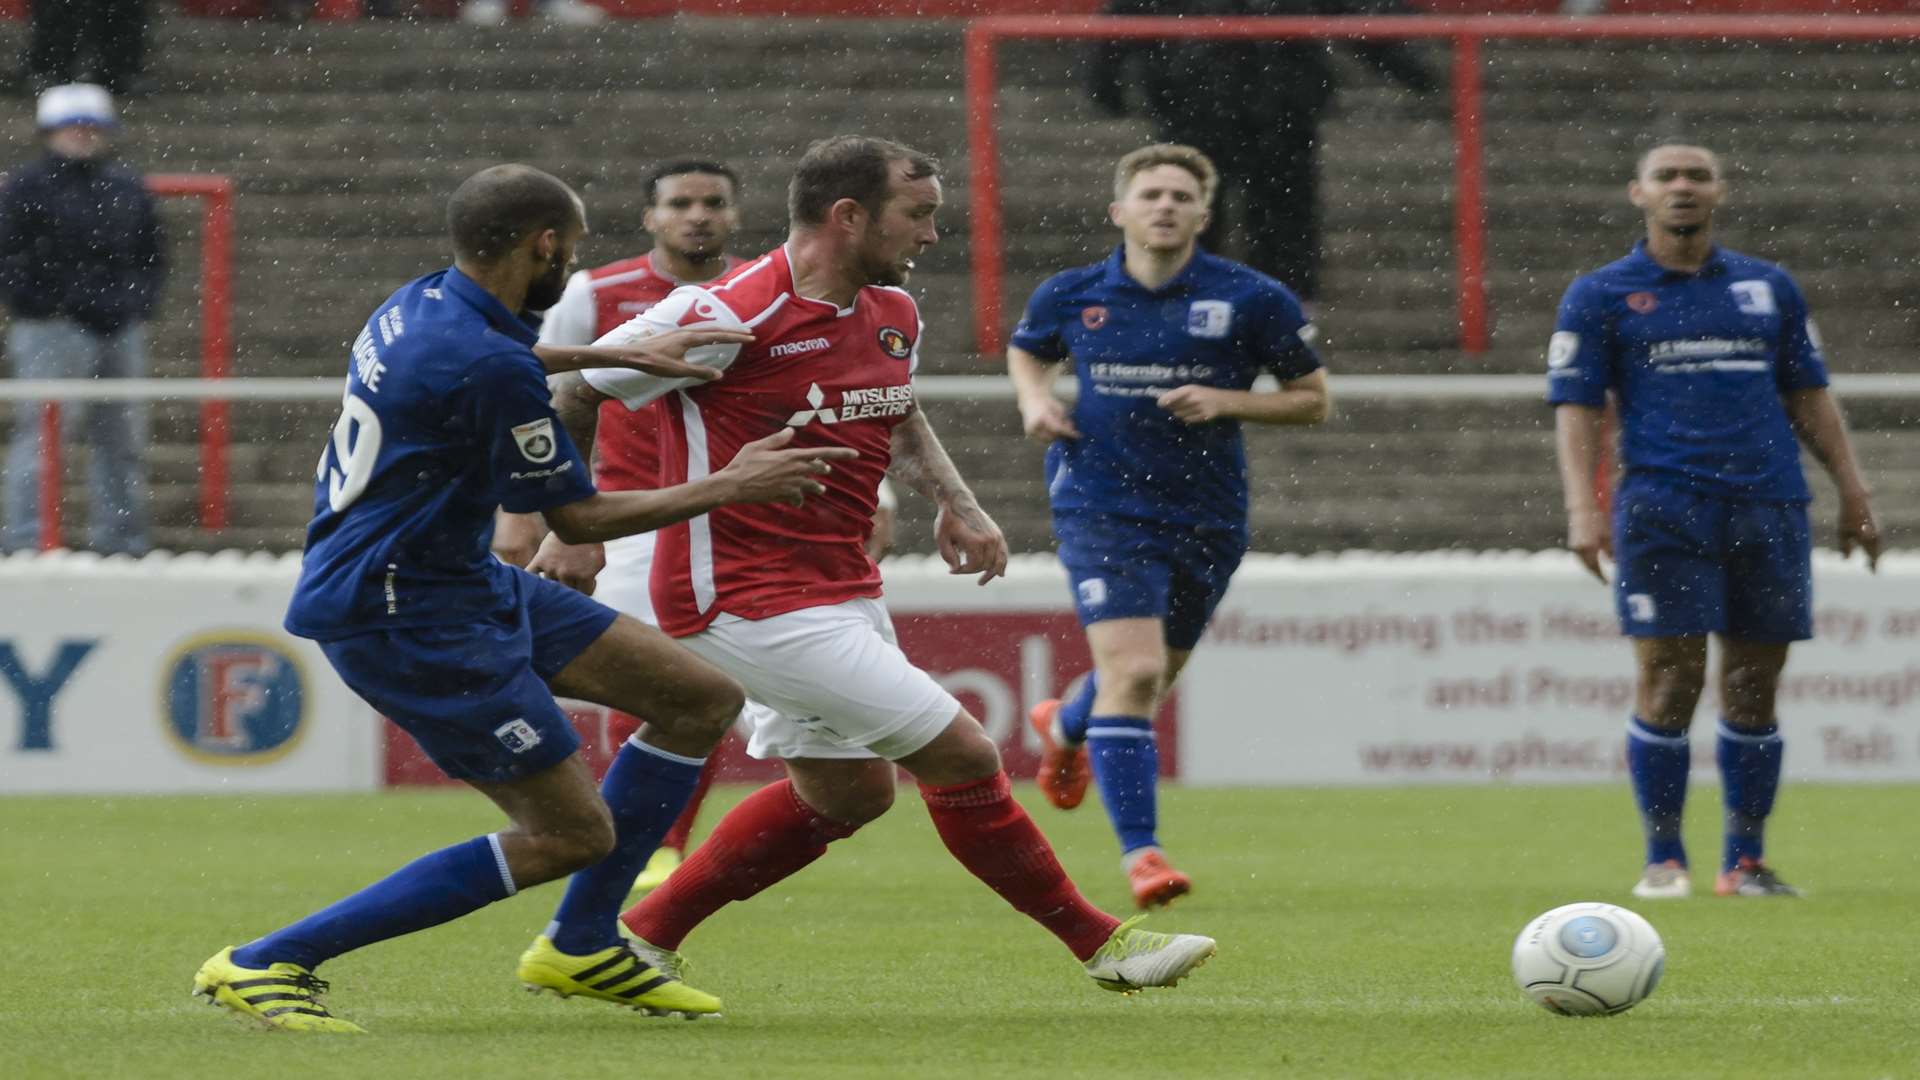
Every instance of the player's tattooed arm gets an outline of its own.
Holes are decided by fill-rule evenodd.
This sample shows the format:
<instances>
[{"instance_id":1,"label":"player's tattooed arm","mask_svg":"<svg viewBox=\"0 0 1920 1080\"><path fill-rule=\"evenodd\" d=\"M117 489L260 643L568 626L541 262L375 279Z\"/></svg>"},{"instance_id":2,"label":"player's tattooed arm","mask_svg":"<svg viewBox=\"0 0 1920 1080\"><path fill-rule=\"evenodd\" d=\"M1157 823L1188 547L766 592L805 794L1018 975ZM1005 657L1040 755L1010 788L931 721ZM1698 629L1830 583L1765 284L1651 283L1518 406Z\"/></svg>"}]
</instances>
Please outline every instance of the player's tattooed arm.
<instances>
[{"instance_id":1,"label":"player's tattooed arm","mask_svg":"<svg viewBox=\"0 0 1920 1080\"><path fill-rule=\"evenodd\" d=\"M569 372L551 376L548 380L552 406L583 460L591 461L596 438L600 405L608 397L596 389L579 372Z\"/></svg>"},{"instance_id":2,"label":"player's tattooed arm","mask_svg":"<svg viewBox=\"0 0 1920 1080\"><path fill-rule=\"evenodd\" d=\"M999 527L981 508L922 412L917 408L893 429L891 442L892 460L888 476L934 501L939 508L935 525L936 543L952 574L980 574L979 583L984 584L1005 572L1009 546Z\"/></svg>"}]
</instances>

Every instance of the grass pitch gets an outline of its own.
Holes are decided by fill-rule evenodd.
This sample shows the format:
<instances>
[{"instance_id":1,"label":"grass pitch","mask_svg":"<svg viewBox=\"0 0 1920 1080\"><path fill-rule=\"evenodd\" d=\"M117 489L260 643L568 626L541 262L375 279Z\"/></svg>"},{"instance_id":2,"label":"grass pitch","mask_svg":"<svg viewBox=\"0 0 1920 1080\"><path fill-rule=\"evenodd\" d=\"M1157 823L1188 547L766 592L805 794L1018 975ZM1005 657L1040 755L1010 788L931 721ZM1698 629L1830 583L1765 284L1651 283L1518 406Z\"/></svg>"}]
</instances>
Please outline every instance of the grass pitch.
<instances>
[{"instance_id":1,"label":"grass pitch","mask_svg":"<svg viewBox=\"0 0 1920 1080\"><path fill-rule=\"evenodd\" d=\"M775 891L724 911L688 941L693 983L724 996L727 1018L699 1023L645 1019L600 1004L530 997L512 979L513 963L560 895L552 884L425 934L378 945L326 965L335 1010L374 1032L364 1040L257 1034L188 997L189 979L202 959L370 881L422 852L498 827L481 797L459 790L334 798L0 798L0 922L7 965L0 983L0 1077L348 1078L865 1077L1907 1077L1920 1076L1920 788L1788 786L1769 846L1782 875L1810 891L1805 900L1721 900L1708 894L1660 905L1631 902L1639 846L1625 785L1592 788L1351 791L1168 790L1164 796L1168 848L1197 880L1196 894L1149 925L1216 935L1221 954L1178 989L1125 998L1096 989L1052 938L1012 912L948 858L908 789L893 812ZM1669 948L1668 974L1651 1000L1619 1018L1582 1020L1554 1017L1521 997L1506 972L1511 940L1532 914L1575 899L1619 902L1649 915ZM1120 912L1127 897L1098 805L1065 815L1021 792L1090 898ZM1697 797L1688 841L1702 872L1718 858L1711 788ZM743 792L720 788L706 821Z\"/></svg>"}]
</instances>

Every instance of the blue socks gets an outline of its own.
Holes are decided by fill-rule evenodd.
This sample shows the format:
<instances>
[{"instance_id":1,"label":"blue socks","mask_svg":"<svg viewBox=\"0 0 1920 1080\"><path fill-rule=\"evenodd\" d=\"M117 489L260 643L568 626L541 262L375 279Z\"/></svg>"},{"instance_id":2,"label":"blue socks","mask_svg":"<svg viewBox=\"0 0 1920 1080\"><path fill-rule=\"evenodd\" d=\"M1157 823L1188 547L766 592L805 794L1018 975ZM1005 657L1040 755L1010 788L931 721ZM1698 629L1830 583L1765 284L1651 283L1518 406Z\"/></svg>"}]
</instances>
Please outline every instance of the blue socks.
<instances>
[{"instance_id":1,"label":"blue socks","mask_svg":"<svg viewBox=\"0 0 1920 1080\"><path fill-rule=\"evenodd\" d=\"M491 834L423 856L384 879L297 922L233 951L233 962L245 968L264 968L275 962L290 962L312 970L328 959L376 942L422 930L456 919L516 892L497 838Z\"/></svg>"},{"instance_id":2,"label":"blue socks","mask_svg":"<svg viewBox=\"0 0 1920 1080\"><path fill-rule=\"evenodd\" d=\"M1069 743L1085 742L1093 704L1097 689L1097 679L1094 671L1087 671L1079 689L1073 697L1062 702L1058 716L1061 729Z\"/></svg>"},{"instance_id":3,"label":"blue socks","mask_svg":"<svg viewBox=\"0 0 1920 1080\"><path fill-rule=\"evenodd\" d=\"M617 837L615 850L600 862L573 875L546 934L561 952L582 956L619 944L617 917L634 880L691 797L704 765L704 759L684 757L641 743L636 737L624 745L604 777L601 792L612 813Z\"/></svg>"},{"instance_id":4,"label":"blue socks","mask_svg":"<svg viewBox=\"0 0 1920 1080\"><path fill-rule=\"evenodd\" d=\"M1628 768L1646 836L1648 865L1674 859L1684 866L1687 860L1681 833L1681 823L1691 761L1691 749L1685 730L1676 732L1650 727L1636 715L1628 720L1626 753Z\"/></svg>"},{"instance_id":5,"label":"blue socks","mask_svg":"<svg viewBox=\"0 0 1920 1080\"><path fill-rule=\"evenodd\" d=\"M1145 847L1158 847L1156 806L1158 763L1157 747L1150 720L1146 717L1096 716L1086 721L1085 733L1093 775L1124 854Z\"/></svg>"},{"instance_id":6,"label":"blue socks","mask_svg":"<svg viewBox=\"0 0 1920 1080\"><path fill-rule=\"evenodd\" d=\"M1722 719L1718 727L1716 758L1722 775L1725 811L1725 839L1722 870L1732 870L1742 857L1758 860L1762 857L1764 825L1775 801L1783 762L1783 742L1776 725L1753 729L1733 729Z\"/></svg>"}]
</instances>

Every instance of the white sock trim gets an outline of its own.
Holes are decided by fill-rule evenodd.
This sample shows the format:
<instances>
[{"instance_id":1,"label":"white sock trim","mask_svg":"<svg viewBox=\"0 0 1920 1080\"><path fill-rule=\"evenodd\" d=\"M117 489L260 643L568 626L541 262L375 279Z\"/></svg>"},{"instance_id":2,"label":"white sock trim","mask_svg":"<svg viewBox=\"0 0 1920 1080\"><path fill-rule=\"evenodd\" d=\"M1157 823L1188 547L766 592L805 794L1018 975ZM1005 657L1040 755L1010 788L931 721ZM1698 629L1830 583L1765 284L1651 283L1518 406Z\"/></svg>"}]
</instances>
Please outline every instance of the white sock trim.
<instances>
[{"instance_id":1,"label":"white sock trim","mask_svg":"<svg viewBox=\"0 0 1920 1080\"><path fill-rule=\"evenodd\" d=\"M1152 740L1157 737L1152 730L1134 728L1108 727L1090 728L1085 732L1088 739L1097 738L1134 738Z\"/></svg>"},{"instance_id":2,"label":"white sock trim","mask_svg":"<svg viewBox=\"0 0 1920 1080\"><path fill-rule=\"evenodd\" d=\"M1643 726L1640 722L1630 719L1625 726L1629 738L1655 745L1672 746L1690 746L1688 735L1684 732L1678 736L1663 735Z\"/></svg>"},{"instance_id":3,"label":"white sock trim","mask_svg":"<svg viewBox=\"0 0 1920 1080\"><path fill-rule=\"evenodd\" d=\"M667 760L691 766L704 766L707 761L707 757L690 757L676 754L641 741L637 733L627 740L627 745L638 749L654 756Z\"/></svg>"},{"instance_id":4,"label":"white sock trim","mask_svg":"<svg viewBox=\"0 0 1920 1080\"><path fill-rule=\"evenodd\" d=\"M507 897L514 896L518 891L504 853L498 833L490 833L486 836L493 852L497 869L505 888Z\"/></svg>"},{"instance_id":5,"label":"white sock trim","mask_svg":"<svg viewBox=\"0 0 1920 1080\"><path fill-rule=\"evenodd\" d=\"M1762 735L1744 732L1729 726L1723 718L1717 723L1717 735L1721 738L1737 742L1756 745L1782 741L1782 737L1778 729L1769 734Z\"/></svg>"}]
</instances>

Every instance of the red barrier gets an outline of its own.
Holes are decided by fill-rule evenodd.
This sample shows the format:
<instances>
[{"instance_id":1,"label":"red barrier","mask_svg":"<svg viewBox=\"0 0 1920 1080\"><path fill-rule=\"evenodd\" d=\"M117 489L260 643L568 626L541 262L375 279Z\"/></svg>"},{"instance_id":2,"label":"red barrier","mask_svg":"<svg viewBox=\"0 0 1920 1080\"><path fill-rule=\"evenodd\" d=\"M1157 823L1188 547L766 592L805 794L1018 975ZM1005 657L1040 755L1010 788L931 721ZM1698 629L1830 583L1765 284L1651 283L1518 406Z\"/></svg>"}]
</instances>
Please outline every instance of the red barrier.
<instances>
[{"instance_id":1,"label":"red barrier","mask_svg":"<svg viewBox=\"0 0 1920 1080\"><path fill-rule=\"evenodd\" d=\"M1461 348L1472 353L1484 352L1490 344L1490 315L1485 294L1484 166L1481 139L1479 47L1487 40L1575 41L1590 40L1836 41L1865 43L1920 40L1920 18L1895 16L1805 17L1620 16L1596 19L1537 16L1419 16L1387 17L1300 17L1193 19L1157 17L987 18L974 21L966 31L965 78L969 115L975 348L983 354L996 355L1004 349L1004 259L998 147L995 121L998 45L1013 39L1144 40L1171 38L1221 40L1445 40L1454 47L1455 219L1457 302Z\"/></svg>"}]
</instances>

